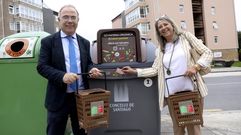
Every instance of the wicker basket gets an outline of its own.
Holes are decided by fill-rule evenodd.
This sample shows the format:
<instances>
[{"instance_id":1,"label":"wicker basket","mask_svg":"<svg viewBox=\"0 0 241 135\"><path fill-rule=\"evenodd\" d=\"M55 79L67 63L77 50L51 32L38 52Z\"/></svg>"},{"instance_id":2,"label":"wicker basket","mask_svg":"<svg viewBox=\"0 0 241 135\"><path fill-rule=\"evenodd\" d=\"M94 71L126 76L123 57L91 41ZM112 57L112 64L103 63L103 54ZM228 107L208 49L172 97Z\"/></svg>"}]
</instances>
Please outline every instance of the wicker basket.
<instances>
[{"instance_id":1,"label":"wicker basket","mask_svg":"<svg viewBox=\"0 0 241 135\"><path fill-rule=\"evenodd\" d=\"M105 90L103 89L98 88L94 89L91 89L78 91L76 94L77 110L79 123L81 127L87 130L94 128L101 127L107 127L109 123L109 105L110 91Z\"/></svg>"},{"instance_id":2,"label":"wicker basket","mask_svg":"<svg viewBox=\"0 0 241 135\"><path fill-rule=\"evenodd\" d=\"M201 99L201 97L198 91L189 91L187 92L183 92L172 95L171 94L168 98L171 111L174 112L175 119L177 123L178 126L180 127L188 125L203 125L203 121L202 112L203 105Z\"/></svg>"}]
</instances>

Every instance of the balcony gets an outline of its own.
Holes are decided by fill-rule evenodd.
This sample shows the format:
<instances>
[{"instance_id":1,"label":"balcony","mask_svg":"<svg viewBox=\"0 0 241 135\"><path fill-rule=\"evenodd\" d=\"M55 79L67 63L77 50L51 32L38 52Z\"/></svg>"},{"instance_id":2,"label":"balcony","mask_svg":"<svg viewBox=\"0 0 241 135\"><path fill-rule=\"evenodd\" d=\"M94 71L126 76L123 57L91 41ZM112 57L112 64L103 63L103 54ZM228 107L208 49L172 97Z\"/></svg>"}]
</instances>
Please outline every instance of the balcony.
<instances>
[{"instance_id":1,"label":"balcony","mask_svg":"<svg viewBox=\"0 0 241 135\"><path fill-rule=\"evenodd\" d=\"M12 1L18 4L23 3L29 5L30 5L37 8L42 9L42 7L43 3L36 3L30 0L14 0Z\"/></svg>"},{"instance_id":2,"label":"balcony","mask_svg":"<svg viewBox=\"0 0 241 135\"><path fill-rule=\"evenodd\" d=\"M194 27L197 28L204 28L203 22L201 21L199 21L195 20L194 23Z\"/></svg>"},{"instance_id":3,"label":"balcony","mask_svg":"<svg viewBox=\"0 0 241 135\"><path fill-rule=\"evenodd\" d=\"M193 5L193 13L201 13L202 11L202 7L200 6Z\"/></svg>"},{"instance_id":4,"label":"balcony","mask_svg":"<svg viewBox=\"0 0 241 135\"><path fill-rule=\"evenodd\" d=\"M202 0L192 0L192 5L195 6L193 5L198 6L202 6Z\"/></svg>"}]
</instances>

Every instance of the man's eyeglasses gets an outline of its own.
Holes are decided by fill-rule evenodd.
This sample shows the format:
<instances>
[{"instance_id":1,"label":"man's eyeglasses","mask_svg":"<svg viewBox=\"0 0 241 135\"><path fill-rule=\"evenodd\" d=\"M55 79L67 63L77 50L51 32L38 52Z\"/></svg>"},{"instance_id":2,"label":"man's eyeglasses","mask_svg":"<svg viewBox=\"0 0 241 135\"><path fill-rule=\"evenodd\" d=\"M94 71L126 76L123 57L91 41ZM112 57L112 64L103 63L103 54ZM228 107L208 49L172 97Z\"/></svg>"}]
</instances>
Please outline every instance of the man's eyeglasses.
<instances>
[{"instance_id":1,"label":"man's eyeglasses","mask_svg":"<svg viewBox=\"0 0 241 135\"><path fill-rule=\"evenodd\" d=\"M70 19L72 21L76 21L77 20L77 16L70 16L64 15L66 16L62 16L61 19L65 21L68 21Z\"/></svg>"}]
</instances>

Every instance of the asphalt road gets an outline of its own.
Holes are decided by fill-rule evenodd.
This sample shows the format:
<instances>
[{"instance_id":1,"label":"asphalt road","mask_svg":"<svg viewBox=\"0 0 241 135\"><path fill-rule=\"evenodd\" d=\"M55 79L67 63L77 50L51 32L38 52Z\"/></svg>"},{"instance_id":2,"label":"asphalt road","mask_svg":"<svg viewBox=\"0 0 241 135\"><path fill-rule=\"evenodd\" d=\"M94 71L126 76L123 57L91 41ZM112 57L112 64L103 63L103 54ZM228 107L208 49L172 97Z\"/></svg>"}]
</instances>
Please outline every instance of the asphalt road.
<instances>
[{"instance_id":1,"label":"asphalt road","mask_svg":"<svg viewBox=\"0 0 241 135\"><path fill-rule=\"evenodd\" d=\"M241 110L241 103L240 105L241 97L241 73L239 76L239 73L221 73L214 75L216 74L211 75L208 77L204 77L205 80L208 88L209 89L208 96L205 97L205 109L213 109L230 110Z\"/></svg>"}]
</instances>

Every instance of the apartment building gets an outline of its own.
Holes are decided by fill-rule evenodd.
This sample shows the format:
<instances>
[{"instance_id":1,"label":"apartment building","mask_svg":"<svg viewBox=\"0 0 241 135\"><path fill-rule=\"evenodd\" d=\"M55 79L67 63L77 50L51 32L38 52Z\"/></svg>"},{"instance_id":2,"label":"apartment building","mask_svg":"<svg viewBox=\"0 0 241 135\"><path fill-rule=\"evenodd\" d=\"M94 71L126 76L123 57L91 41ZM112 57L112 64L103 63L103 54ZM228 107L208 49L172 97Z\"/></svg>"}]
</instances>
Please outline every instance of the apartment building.
<instances>
[{"instance_id":1,"label":"apartment building","mask_svg":"<svg viewBox=\"0 0 241 135\"><path fill-rule=\"evenodd\" d=\"M45 5L44 3L43 10L42 9L43 13L43 29L44 31L49 33L52 34L56 32L57 31L59 31L58 20L58 12L52 10L46 6Z\"/></svg>"},{"instance_id":2,"label":"apartment building","mask_svg":"<svg viewBox=\"0 0 241 135\"><path fill-rule=\"evenodd\" d=\"M213 51L215 60L238 60L238 50L237 52L238 44L236 26L235 19L234 0L124 0L125 4L125 9L124 14L120 14L112 20L112 24L113 28L117 28L124 27L128 28L135 27L139 29L142 36L152 40L156 45L157 43L154 24L156 19L163 15L167 15L173 18L178 25L184 30L190 31L197 37L203 41L205 45ZM125 22L123 27L123 21Z\"/></svg>"},{"instance_id":3,"label":"apartment building","mask_svg":"<svg viewBox=\"0 0 241 135\"><path fill-rule=\"evenodd\" d=\"M23 32L34 31L42 31L43 29L43 23L42 0L0 0L0 10L1 18L0 16L1 22L0 33L0 37L4 37L11 34Z\"/></svg>"},{"instance_id":4,"label":"apartment building","mask_svg":"<svg viewBox=\"0 0 241 135\"><path fill-rule=\"evenodd\" d=\"M57 12L53 11L47 7L43 5L43 0L0 0L0 39L7 36L17 33L23 32L40 31L45 31L49 33L53 33L57 31L58 29L57 16Z\"/></svg>"}]
</instances>

